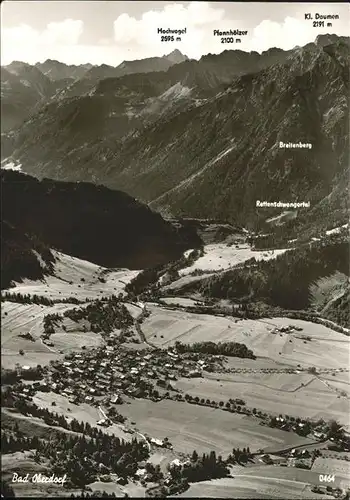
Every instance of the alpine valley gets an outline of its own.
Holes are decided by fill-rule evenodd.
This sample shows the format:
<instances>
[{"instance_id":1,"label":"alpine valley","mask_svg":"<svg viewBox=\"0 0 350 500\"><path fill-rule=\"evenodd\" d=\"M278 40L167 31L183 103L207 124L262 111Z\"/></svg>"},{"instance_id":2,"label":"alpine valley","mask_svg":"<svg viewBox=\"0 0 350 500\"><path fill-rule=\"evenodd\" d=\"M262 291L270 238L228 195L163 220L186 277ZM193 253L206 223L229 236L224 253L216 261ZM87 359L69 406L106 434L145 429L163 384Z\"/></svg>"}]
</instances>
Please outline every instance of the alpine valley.
<instances>
[{"instance_id":1,"label":"alpine valley","mask_svg":"<svg viewBox=\"0 0 350 500\"><path fill-rule=\"evenodd\" d=\"M176 49L168 55L124 62L118 66L68 65L51 59L32 65L17 61L1 68L1 186L2 190L1 273L2 419L2 492L5 497L175 497L348 499L350 486L349 365L349 308L350 304L348 220L349 148L349 38L322 34L312 43L286 51L274 47L261 53L229 50L192 60ZM26 476L53 480L13 481Z\"/></svg>"}]
</instances>

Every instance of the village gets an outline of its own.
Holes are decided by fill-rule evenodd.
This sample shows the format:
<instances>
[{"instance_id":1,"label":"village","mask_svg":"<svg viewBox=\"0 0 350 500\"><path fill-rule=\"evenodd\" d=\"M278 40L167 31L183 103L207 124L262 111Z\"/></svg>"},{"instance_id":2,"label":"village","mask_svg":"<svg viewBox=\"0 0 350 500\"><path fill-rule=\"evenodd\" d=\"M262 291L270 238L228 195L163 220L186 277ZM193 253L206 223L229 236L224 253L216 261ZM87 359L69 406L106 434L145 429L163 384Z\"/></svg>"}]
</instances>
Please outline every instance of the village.
<instances>
[{"instance_id":1,"label":"village","mask_svg":"<svg viewBox=\"0 0 350 500\"><path fill-rule=\"evenodd\" d=\"M86 403L99 409L100 418L95 423L100 426L108 426L114 423L123 423L126 419L118 413L117 408L126 399L142 398L157 402L167 398L176 401L185 401L190 404L209 406L227 411L245 414L259 419L261 425L275 428L309 437L317 441L325 441L329 425L322 420L318 422L291 416L273 415L247 407L244 400L230 398L227 402L201 399L181 392L174 384L179 377L190 378L203 377L210 372L214 373L232 371L225 367L225 357L206 353L186 352L178 352L175 346L167 349L151 349L135 350L117 343L113 346L109 345L76 353L65 354L63 361L51 361L49 365L41 368L40 379L26 384L17 384L15 391L17 397L30 401L37 391L54 393L66 397L71 404L77 405ZM350 449L348 439L339 436L338 444L343 451ZM25 365L20 369L23 374L31 369ZM160 440L157 446L164 446Z\"/></svg>"},{"instance_id":2,"label":"village","mask_svg":"<svg viewBox=\"0 0 350 500\"><path fill-rule=\"evenodd\" d=\"M183 454L178 458L176 442L170 432L167 438L151 430L146 431L120 405L133 404L133 400L149 400L160 405L169 400L192 406L204 406L241 415L262 426L288 432L313 440L319 449L290 448L284 452L278 447L274 453L269 453L268 448L254 450L244 467L271 466L311 470L315 459L328 451L328 444L333 441L336 453L349 451L349 440L338 427L332 430L334 437L330 434L331 424L321 419L315 420L267 412L251 407L241 398L234 398L212 393L210 398L181 388L180 380L191 379L193 383L217 378L221 374L248 372L296 374L309 371L308 366L256 368L233 362L239 356L235 350L224 356L223 343L215 344L215 354L206 352L206 342L189 345L177 341L172 347L157 347L144 336L140 325L147 314L146 307L135 322L123 313L123 309L115 311L112 299L107 304L101 303L96 304L111 314L89 317L92 332L97 325L102 328L103 345L93 348L83 346L79 352L68 352L59 360L53 360L48 365L32 368L26 365L18 366L19 382L12 386L11 392L14 397L35 406L39 412L49 411L54 425L61 425L63 421L54 416L56 409L69 427L74 420L78 406L93 408L90 424L104 433L116 432L132 434L133 438L146 443L150 453L156 453L157 448L163 448L162 453L168 454L170 468L186 468L187 458ZM81 327L85 309L67 314L48 317L54 330L44 334L43 344L48 344L50 333L54 333L55 321L62 324L62 329ZM145 484L151 482L154 475L147 472L147 468L141 461L135 474ZM273 334L300 332L302 328L289 325L274 328ZM163 485L173 485L174 480L169 472L163 471ZM247 347L243 344L228 343L229 348ZM102 324L100 316L109 319L107 324ZM66 402L61 404L59 397L64 397ZM342 493L333 491L335 498ZM16 405L17 410L21 412L21 405ZM76 324L70 326L68 319Z\"/></svg>"},{"instance_id":3,"label":"village","mask_svg":"<svg viewBox=\"0 0 350 500\"><path fill-rule=\"evenodd\" d=\"M223 370L223 357L208 354L188 353L177 353L175 348L165 350L157 349L150 351L137 351L125 348L119 345L115 345L65 355L64 361L52 361L49 366L43 368L42 379L24 387L18 395L26 399L30 399L36 391L50 392L51 391L66 397L72 404L87 403L93 406L119 404L123 402L122 395L139 398L147 398L153 401L159 401L173 393L175 399L183 400L183 397L172 384L179 377L201 377L204 370L210 372ZM23 366L22 370L26 371L30 367Z\"/></svg>"}]
</instances>

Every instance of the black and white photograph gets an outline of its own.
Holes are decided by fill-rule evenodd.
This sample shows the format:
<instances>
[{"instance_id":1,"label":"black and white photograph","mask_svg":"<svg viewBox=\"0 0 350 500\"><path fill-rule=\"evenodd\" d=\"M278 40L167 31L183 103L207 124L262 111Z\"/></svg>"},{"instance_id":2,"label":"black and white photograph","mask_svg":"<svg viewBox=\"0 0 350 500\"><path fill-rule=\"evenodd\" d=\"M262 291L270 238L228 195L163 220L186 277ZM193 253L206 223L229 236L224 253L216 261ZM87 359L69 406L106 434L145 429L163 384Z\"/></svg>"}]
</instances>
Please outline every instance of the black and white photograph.
<instances>
[{"instance_id":1,"label":"black and white photograph","mask_svg":"<svg viewBox=\"0 0 350 500\"><path fill-rule=\"evenodd\" d=\"M350 10L347 2L88 1L6 1L1 6L1 498L184 498L350 500L350 440L349 115Z\"/></svg>"}]
</instances>

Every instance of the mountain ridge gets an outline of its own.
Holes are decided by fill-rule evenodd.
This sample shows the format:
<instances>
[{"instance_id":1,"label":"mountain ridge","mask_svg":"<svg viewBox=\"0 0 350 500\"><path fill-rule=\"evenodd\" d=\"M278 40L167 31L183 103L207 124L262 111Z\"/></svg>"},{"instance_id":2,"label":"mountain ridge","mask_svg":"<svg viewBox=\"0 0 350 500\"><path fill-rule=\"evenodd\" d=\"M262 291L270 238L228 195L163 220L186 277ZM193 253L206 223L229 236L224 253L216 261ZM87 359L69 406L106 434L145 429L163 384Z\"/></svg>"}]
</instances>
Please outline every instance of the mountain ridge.
<instances>
[{"instance_id":1,"label":"mountain ridge","mask_svg":"<svg viewBox=\"0 0 350 500\"><path fill-rule=\"evenodd\" d=\"M34 175L79 180L86 179L126 191L164 213L180 216L218 218L255 228L264 212L271 217L277 212L256 210L255 200L311 201L309 214L321 221L328 206L333 226L344 221L346 213L346 186L341 187L340 181L347 177L348 127L348 93L349 39L341 36L327 45L329 38L324 37L315 42L291 51L269 50L263 64L250 66L242 51L227 51L216 57L204 56L205 65L188 60L173 66L168 71L128 75L116 79L110 78L100 81L90 96L54 104L49 113L39 115L27 126L18 131L15 158L22 161L30 154L31 160L24 168ZM311 143L311 150L289 150L279 148L280 141ZM305 212L299 211L297 219L307 225L311 222ZM58 110L66 118L50 131L50 122L57 122ZM227 72L227 60L238 60L238 66L229 66L230 78ZM38 136L30 137L33 129L38 130ZM52 153L53 136L57 153ZM222 73L216 72L221 59ZM254 60L262 55L253 53ZM208 196L214 201L208 205ZM84 128L83 122L91 124Z\"/></svg>"},{"instance_id":2,"label":"mountain ridge","mask_svg":"<svg viewBox=\"0 0 350 500\"><path fill-rule=\"evenodd\" d=\"M14 171L1 169L2 197L2 219L8 229L4 235L3 246L8 250L2 265L8 283L15 269L11 263L18 260L17 254L12 258L11 248L24 248L27 255L30 248L37 249L33 242L39 242L42 249L55 249L76 257L107 267L127 267L131 269L140 269L166 263L180 257L184 251L201 245L201 241L195 232L181 224L177 226L166 221L158 214L121 191L112 191L105 187L87 183L67 183L46 179L39 181L33 177Z\"/></svg>"}]
</instances>

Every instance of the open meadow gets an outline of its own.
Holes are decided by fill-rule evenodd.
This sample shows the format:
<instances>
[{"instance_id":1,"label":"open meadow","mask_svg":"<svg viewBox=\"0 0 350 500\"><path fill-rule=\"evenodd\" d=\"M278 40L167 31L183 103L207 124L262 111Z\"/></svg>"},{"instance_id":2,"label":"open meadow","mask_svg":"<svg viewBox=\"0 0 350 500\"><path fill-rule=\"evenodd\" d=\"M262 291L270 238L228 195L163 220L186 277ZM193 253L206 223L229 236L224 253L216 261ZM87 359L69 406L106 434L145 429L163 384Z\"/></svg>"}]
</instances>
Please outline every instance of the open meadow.
<instances>
[{"instance_id":1,"label":"open meadow","mask_svg":"<svg viewBox=\"0 0 350 500\"><path fill-rule=\"evenodd\" d=\"M336 481L341 483L340 486L344 488L350 488L350 461L337 459L328 457L317 457L313 464L312 468L312 472L319 474L324 474L334 475Z\"/></svg>"},{"instance_id":2,"label":"open meadow","mask_svg":"<svg viewBox=\"0 0 350 500\"><path fill-rule=\"evenodd\" d=\"M270 359L279 363L295 367L299 365L308 367L314 366L318 368L348 368L349 362L349 356L350 338L327 327L300 320L292 320L288 318L280 318L253 320L239 320L234 318L192 313L183 311L173 310L158 306L149 306L148 310L152 313L142 324L142 329L146 337L156 346L163 347L174 345L176 341L189 344L206 341L219 342L237 342L246 344L256 356ZM272 333L273 328L289 325L300 326L304 330L288 333ZM311 341L304 338L310 337Z\"/></svg>"},{"instance_id":3,"label":"open meadow","mask_svg":"<svg viewBox=\"0 0 350 500\"><path fill-rule=\"evenodd\" d=\"M267 468L262 466L260 471L255 472L255 475L249 475L245 473L241 475L237 475L233 478L226 478L200 482L191 484L189 489L185 492L177 496L188 497L192 498L196 497L233 498L269 499L273 498L282 499L301 499L326 498L330 499L335 497L328 495L311 492L310 484L306 481L288 479L288 468L284 468L274 467L273 476L269 477L265 475L265 469Z\"/></svg>"},{"instance_id":4,"label":"open meadow","mask_svg":"<svg viewBox=\"0 0 350 500\"><path fill-rule=\"evenodd\" d=\"M65 352L80 350L82 346L93 347L102 344L102 338L100 334L94 333L73 332L65 333L63 330L52 335L51 341L55 344L53 348L42 342L41 336L44 334L43 320L45 315L57 313L61 314L70 309L77 307L75 304L61 303L54 304L53 306L47 306L32 304L23 304L4 300L1 304L1 317L2 321L1 332L2 364L4 368L14 368L17 362L22 365L35 366L39 364L46 365L52 360L60 359L62 356L60 351ZM28 333L32 336L32 340L21 336ZM21 355L19 351L24 352Z\"/></svg>"},{"instance_id":5,"label":"open meadow","mask_svg":"<svg viewBox=\"0 0 350 500\"><path fill-rule=\"evenodd\" d=\"M187 394L205 399L226 401L231 398L240 398L244 400L248 407L258 409L273 415L286 414L291 416L316 419L323 418L327 420L334 418L344 425L348 423L349 400L344 397L338 397L337 393L333 391L314 376L306 373L297 374L279 373L268 374L260 373L214 374L205 374L203 378L180 378L174 383L175 387Z\"/></svg>"},{"instance_id":6,"label":"open meadow","mask_svg":"<svg viewBox=\"0 0 350 500\"><path fill-rule=\"evenodd\" d=\"M238 249L234 244L230 246L224 243L213 244L205 245L204 250L204 255L198 258L191 266L182 269L178 272L182 276L189 274L195 270L210 271L221 271L226 270L238 264L240 264L254 257L257 260L268 260L276 258L277 255L284 253L286 249L255 251L251 249L251 247L245 244L241 245L237 245Z\"/></svg>"},{"instance_id":7,"label":"open meadow","mask_svg":"<svg viewBox=\"0 0 350 500\"><path fill-rule=\"evenodd\" d=\"M177 279L166 285L162 286L162 289L164 292L169 291L173 292L175 291L177 292L187 285L197 283L209 277L218 275L214 272L205 272L207 273L196 276L188 275L190 274L183 275L178 279Z\"/></svg>"},{"instance_id":8,"label":"open meadow","mask_svg":"<svg viewBox=\"0 0 350 500\"><path fill-rule=\"evenodd\" d=\"M33 402L39 406L37 407L42 407L59 414L65 416L68 421L70 421L75 418L79 421L88 422L91 426L96 427L98 422L102 417L102 416L97 408L85 403L78 405L69 402L68 397L51 392L48 393L44 392L37 392L33 398ZM104 432L108 434L113 434L127 441L131 440L131 434L124 432L122 425L114 424L104 428Z\"/></svg>"},{"instance_id":9,"label":"open meadow","mask_svg":"<svg viewBox=\"0 0 350 500\"><path fill-rule=\"evenodd\" d=\"M17 283L15 287L9 289L9 293L16 293L34 295L34 294L55 300L74 297L80 300L85 299L93 300L104 296L117 295L120 293L125 294L124 288L139 272L126 269L115 270L104 268L84 260L79 259L53 250L56 261L54 265L54 271L53 275L47 275L42 281L33 281L26 279L21 283Z\"/></svg>"},{"instance_id":10,"label":"open meadow","mask_svg":"<svg viewBox=\"0 0 350 500\"><path fill-rule=\"evenodd\" d=\"M1 305L1 312L2 320L1 331L2 345L3 347L10 342L12 338L16 338L18 335L29 332L36 340L44 333L43 324L43 320L45 315L58 313L61 314L70 309L77 307L75 304L59 303L52 306L47 306L32 304L24 304L7 301L3 301Z\"/></svg>"},{"instance_id":11,"label":"open meadow","mask_svg":"<svg viewBox=\"0 0 350 500\"><path fill-rule=\"evenodd\" d=\"M96 481L88 485L92 492L97 497L97 492L105 492L110 494L114 493L115 497L125 497L125 493L130 497L144 498L145 494L146 488L136 481L129 481L128 484L122 486L113 481L115 474L111 474L112 482Z\"/></svg>"},{"instance_id":12,"label":"open meadow","mask_svg":"<svg viewBox=\"0 0 350 500\"><path fill-rule=\"evenodd\" d=\"M161 439L168 437L174 447L174 451L186 453L192 453L194 449L199 453L215 450L217 454L227 455L231 452L233 447L250 447L251 451L255 451L261 448L282 449L314 442L310 439L276 429L260 426L258 419L211 408L198 406L182 402L164 400L157 403L147 400L137 399L126 405L122 405L118 410L130 421L135 421L137 430L152 437Z\"/></svg>"}]
</instances>

